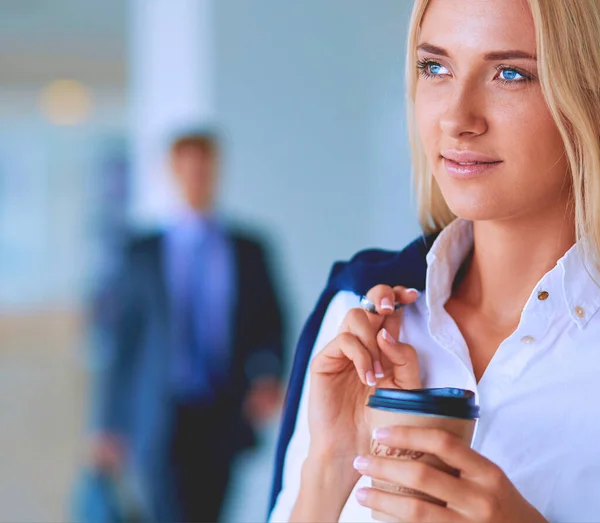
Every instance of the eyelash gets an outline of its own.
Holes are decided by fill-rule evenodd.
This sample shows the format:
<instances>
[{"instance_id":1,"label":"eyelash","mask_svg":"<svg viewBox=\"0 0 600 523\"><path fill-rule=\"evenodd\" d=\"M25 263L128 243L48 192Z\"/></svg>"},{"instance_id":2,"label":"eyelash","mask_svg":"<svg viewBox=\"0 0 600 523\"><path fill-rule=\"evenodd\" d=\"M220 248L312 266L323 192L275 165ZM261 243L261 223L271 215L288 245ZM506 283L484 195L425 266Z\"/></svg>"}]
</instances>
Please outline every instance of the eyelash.
<instances>
[{"instance_id":1,"label":"eyelash","mask_svg":"<svg viewBox=\"0 0 600 523\"><path fill-rule=\"evenodd\" d=\"M523 79L515 80L505 80L501 78L496 79L503 85L512 85L530 81L534 78L532 75L518 68L504 65L500 65L496 67L496 71L500 74L504 71L510 70L511 71L516 71L519 75L523 76ZM428 72L428 67L432 65L436 65L441 67L445 67L438 62L430 59L419 59L417 62L417 68L420 75L427 79L434 78L441 78L441 75L434 75Z\"/></svg>"},{"instance_id":2,"label":"eyelash","mask_svg":"<svg viewBox=\"0 0 600 523\"><path fill-rule=\"evenodd\" d=\"M428 79L437 76L429 73L428 68L430 65L442 65L432 60L422 59L417 60L417 69L420 75Z\"/></svg>"}]
</instances>

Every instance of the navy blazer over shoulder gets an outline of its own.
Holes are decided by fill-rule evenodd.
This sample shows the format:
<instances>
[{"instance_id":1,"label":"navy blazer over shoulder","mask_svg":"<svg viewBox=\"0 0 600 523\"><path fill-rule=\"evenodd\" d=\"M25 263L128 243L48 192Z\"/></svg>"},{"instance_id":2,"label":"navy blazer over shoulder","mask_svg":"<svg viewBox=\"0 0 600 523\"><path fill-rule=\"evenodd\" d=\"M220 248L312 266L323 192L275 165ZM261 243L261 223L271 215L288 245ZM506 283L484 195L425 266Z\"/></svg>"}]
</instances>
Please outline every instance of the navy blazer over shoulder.
<instances>
[{"instance_id":1,"label":"navy blazer over shoulder","mask_svg":"<svg viewBox=\"0 0 600 523\"><path fill-rule=\"evenodd\" d=\"M282 424L276 452L274 475L271 494L269 512L272 511L282 487L283 468L286 451L294 431L307 368L320 326L331 300L339 291L351 291L358 295L364 295L373 287L380 284L393 286L400 285L421 291L425 289L426 272L427 266L426 257L438 234L420 237L399 253L380 250L368 250L360 252L348 262L338 262L333 266L328 282L302 332L296 350L292 372L287 393Z\"/></svg>"}]
</instances>

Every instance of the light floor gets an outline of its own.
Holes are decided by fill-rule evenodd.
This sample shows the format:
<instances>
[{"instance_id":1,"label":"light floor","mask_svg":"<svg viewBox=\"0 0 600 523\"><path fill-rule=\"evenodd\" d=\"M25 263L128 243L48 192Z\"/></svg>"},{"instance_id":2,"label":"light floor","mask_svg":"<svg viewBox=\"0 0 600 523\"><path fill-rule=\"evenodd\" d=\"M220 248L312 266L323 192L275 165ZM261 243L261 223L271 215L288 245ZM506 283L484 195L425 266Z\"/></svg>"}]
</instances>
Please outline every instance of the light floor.
<instances>
[{"instance_id":1,"label":"light floor","mask_svg":"<svg viewBox=\"0 0 600 523\"><path fill-rule=\"evenodd\" d=\"M86 375L84 369L84 351L79 320L75 315L54 312L32 316L12 317L0 316L0 523L55 523L69 521L69 501L75 476L83 455L82 429L86 402ZM270 483L272 455L276 429L274 424L263 431L264 445L257 451L243 455L239 459L223 519L224 523L255 523L264 521Z\"/></svg>"}]
</instances>

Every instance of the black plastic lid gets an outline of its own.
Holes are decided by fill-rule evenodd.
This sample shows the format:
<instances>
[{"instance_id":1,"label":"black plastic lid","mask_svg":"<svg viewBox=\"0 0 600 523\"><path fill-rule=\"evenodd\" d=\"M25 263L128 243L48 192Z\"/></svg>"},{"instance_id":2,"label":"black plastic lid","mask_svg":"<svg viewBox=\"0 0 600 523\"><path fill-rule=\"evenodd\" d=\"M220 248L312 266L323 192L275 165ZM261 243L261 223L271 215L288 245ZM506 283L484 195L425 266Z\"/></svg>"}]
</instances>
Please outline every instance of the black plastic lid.
<instances>
[{"instance_id":1,"label":"black plastic lid","mask_svg":"<svg viewBox=\"0 0 600 523\"><path fill-rule=\"evenodd\" d=\"M430 389L401 390L397 389L376 389L375 394L370 396L368 406L374 408L395 411L406 411L417 414L433 415L467 419L474 419L479 417L479 408L476 404L474 391L455 388L434 388Z\"/></svg>"}]
</instances>

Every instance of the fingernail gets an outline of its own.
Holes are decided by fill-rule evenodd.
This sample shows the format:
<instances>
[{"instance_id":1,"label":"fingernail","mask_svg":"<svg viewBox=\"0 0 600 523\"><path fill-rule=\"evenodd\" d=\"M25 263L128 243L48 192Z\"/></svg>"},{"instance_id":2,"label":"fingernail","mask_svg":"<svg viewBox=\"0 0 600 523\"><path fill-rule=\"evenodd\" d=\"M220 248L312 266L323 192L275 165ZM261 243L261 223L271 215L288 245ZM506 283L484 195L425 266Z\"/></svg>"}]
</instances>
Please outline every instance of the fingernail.
<instances>
[{"instance_id":1,"label":"fingernail","mask_svg":"<svg viewBox=\"0 0 600 523\"><path fill-rule=\"evenodd\" d=\"M382 378L384 377L384 373L382 365L380 361L375 361L374 364L375 377L378 378Z\"/></svg>"},{"instance_id":2,"label":"fingernail","mask_svg":"<svg viewBox=\"0 0 600 523\"><path fill-rule=\"evenodd\" d=\"M368 467L369 463L369 458L360 456L354 459L353 466L356 470L364 470Z\"/></svg>"},{"instance_id":3,"label":"fingernail","mask_svg":"<svg viewBox=\"0 0 600 523\"><path fill-rule=\"evenodd\" d=\"M416 289L415 288L411 288L406 290L408 291L406 292L416 295L416 297L420 296L420 292Z\"/></svg>"},{"instance_id":4,"label":"fingernail","mask_svg":"<svg viewBox=\"0 0 600 523\"><path fill-rule=\"evenodd\" d=\"M391 344L395 344L396 342L395 338L384 328L383 330L382 328L382 335L385 340L386 341Z\"/></svg>"},{"instance_id":5,"label":"fingernail","mask_svg":"<svg viewBox=\"0 0 600 523\"><path fill-rule=\"evenodd\" d=\"M390 310L394 310L394 306L392 301L390 298L384 297L386 298L382 298L380 305L381 309Z\"/></svg>"},{"instance_id":6,"label":"fingernail","mask_svg":"<svg viewBox=\"0 0 600 523\"><path fill-rule=\"evenodd\" d=\"M372 433L372 438L378 441L382 441L390 437L391 433L390 429L384 428L375 428Z\"/></svg>"},{"instance_id":7,"label":"fingernail","mask_svg":"<svg viewBox=\"0 0 600 523\"><path fill-rule=\"evenodd\" d=\"M366 372L366 380L368 385L371 386L375 386L376 384L376 380L372 371L370 370Z\"/></svg>"},{"instance_id":8,"label":"fingernail","mask_svg":"<svg viewBox=\"0 0 600 523\"><path fill-rule=\"evenodd\" d=\"M359 502L363 502L366 501L368 494L368 489L364 488L362 488L357 490L355 494L356 498Z\"/></svg>"}]
</instances>

